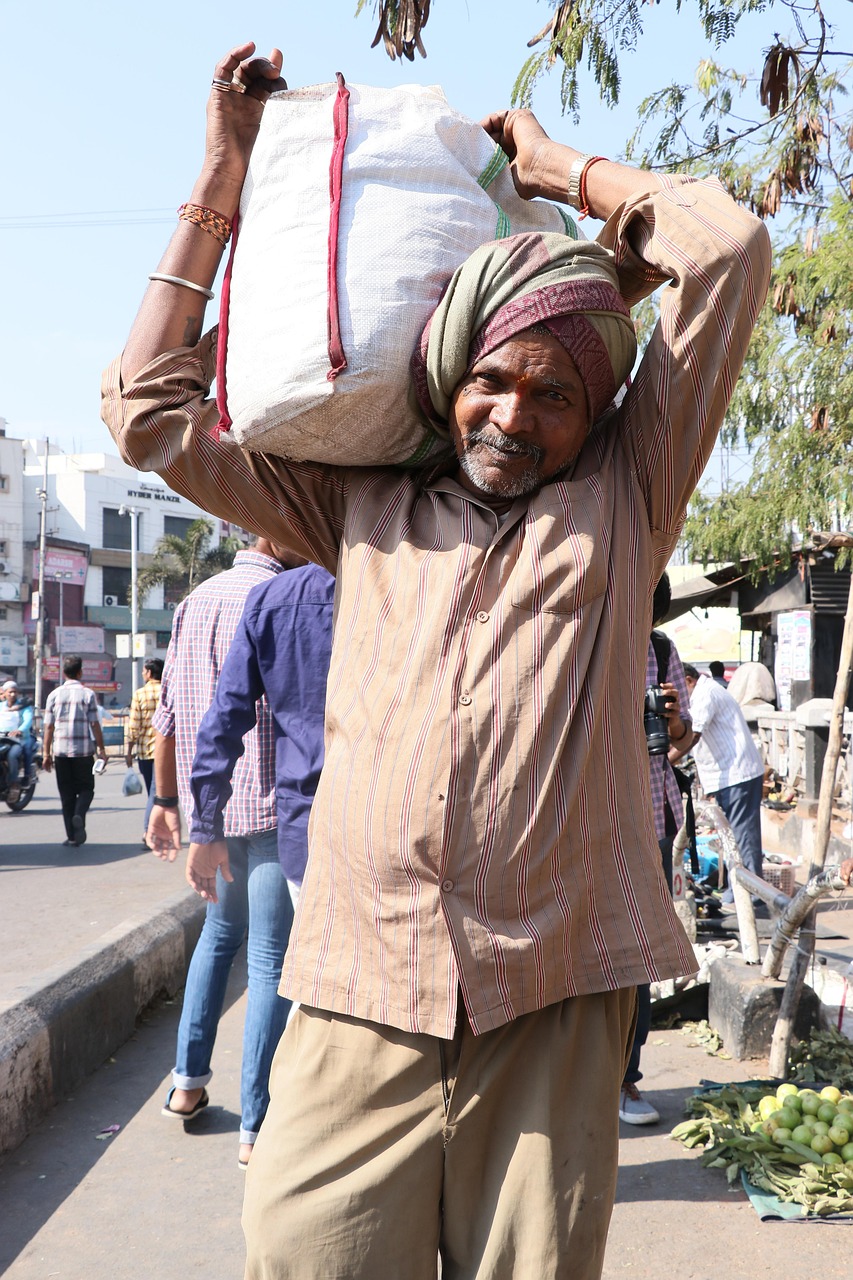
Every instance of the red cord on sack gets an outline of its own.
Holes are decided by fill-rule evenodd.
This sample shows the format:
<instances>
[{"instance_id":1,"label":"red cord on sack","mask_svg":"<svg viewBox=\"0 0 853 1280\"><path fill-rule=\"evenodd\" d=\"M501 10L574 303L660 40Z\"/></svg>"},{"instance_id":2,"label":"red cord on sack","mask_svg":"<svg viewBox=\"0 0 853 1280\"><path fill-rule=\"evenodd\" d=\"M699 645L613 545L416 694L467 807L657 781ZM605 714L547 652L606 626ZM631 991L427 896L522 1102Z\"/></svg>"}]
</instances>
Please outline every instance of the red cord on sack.
<instances>
[{"instance_id":1,"label":"red cord on sack","mask_svg":"<svg viewBox=\"0 0 853 1280\"><path fill-rule=\"evenodd\" d=\"M334 139L329 175L330 197L330 217L327 266L327 314L329 370L326 376L328 381L334 381L347 366L347 359L343 348L341 336L337 271L338 261L338 241L340 221L342 186L342 170L348 134L348 105L350 94L342 74L338 72L336 76L338 88L333 107Z\"/></svg>"}]
</instances>

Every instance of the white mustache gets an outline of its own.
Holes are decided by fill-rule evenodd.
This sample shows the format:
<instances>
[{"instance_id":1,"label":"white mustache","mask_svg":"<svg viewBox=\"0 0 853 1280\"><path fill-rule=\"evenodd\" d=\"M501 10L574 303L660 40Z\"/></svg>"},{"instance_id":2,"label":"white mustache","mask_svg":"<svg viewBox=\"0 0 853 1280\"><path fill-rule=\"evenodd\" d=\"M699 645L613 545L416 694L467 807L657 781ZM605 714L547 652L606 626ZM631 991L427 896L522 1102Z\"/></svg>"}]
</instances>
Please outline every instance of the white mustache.
<instances>
[{"instance_id":1,"label":"white mustache","mask_svg":"<svg viewBox=\"0 0 853 1280\"><path fill-rule=\"evenodd\" d=\"M541 463L544 459L545 451L537 445L516 441L502 433L495 435L477 429L468 437L468 447L481 442L494 450L505 454L530 457L535 463Z\"/></svg>"}]
</instances>

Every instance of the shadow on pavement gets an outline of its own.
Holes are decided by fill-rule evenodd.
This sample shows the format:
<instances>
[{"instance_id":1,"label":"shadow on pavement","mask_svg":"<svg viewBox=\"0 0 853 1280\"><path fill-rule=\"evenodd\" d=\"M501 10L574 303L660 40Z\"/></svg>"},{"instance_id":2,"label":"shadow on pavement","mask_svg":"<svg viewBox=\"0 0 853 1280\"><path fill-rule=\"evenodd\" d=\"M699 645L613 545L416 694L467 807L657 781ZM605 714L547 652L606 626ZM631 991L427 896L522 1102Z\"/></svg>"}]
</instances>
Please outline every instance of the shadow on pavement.
<instances>
[{"instance_id":1,"label":"shadow on pavement","mask_svg":"<svg viewBox=\"0 0 853 1280\"><path fill-rule=\"evenodd\" d=\"M8 845L0 851L0 874L4 871L41 870L74 866L101 866L130 860L136 857L151 857L150 851L142 849L141 842L118 844L112 843L106 844L90 837L84 845L76 847L63 845L61 841L20 846Z\"/></svg>"},{"instance_id":2,"label":"shadow on pavement","mask_svg":"<svg viewBox=\"0 0 853 1280\"><path fill-rule=\"evenodd\" d=\"M192 1123L183 1125L158 1116L168 1089L182 1000L160 1001L140 1017L135 1034L99 1070L78 1086L73 1095L59 1103L21 1146L0 1161L0 1202L4 1206L0 1236L0 1275L5 1272L55 1214L62 1224L66 1200L74 1207L80 1202L71 1198L111 1151L111 1164L120 1153L113 1148L129 1145L134 1178L139 1180L141 1195L148 1194L147 1188L168 1176L170 1167L165 1153L176 1135L198 1138L239 1133L240 1115L214 1103ZM241 951L231 972L223 1015L242 994L246 976L244 955ZM106 1202L97 1216L103 1224L103 1238L121 1241L133 1224L115 1221ZM86 1252L85 1240L78 1238L77 1212L72 1208L73 1219L58 1230L70 1230L79 1250ZM35 1258L21 1262L27 1274L39 1275ZM120 1128L114 1136L99 1140L98 1135L115 1124Z\"/></svg>"}]
</instances>

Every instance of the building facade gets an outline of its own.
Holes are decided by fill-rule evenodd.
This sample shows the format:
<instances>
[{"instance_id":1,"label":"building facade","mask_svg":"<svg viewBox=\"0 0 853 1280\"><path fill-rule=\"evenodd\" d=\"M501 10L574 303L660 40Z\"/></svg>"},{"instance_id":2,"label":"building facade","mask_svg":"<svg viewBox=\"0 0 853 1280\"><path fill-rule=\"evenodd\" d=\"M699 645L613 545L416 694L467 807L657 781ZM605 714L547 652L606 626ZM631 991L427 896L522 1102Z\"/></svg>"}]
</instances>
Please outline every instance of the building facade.
<instances>
[{"instance_id":1,"label":"building facade","mask_svg":"<svg viewBox=\"0 0 853 1280\"><path fill-rule=\"evenodd\" d=\"M33 647L41 610L45 651L43 670L43 697L60 678L62 653L76 651L84 657L84 678L108 703L127 705L131 688L131 660L126 651L131 628L132 522L137 526L137 570L150 566L158 541L165 533L183 537L194 520L205 518L214 526L213 546L228 534L238 532L170 490L154 475L143 475L108 453L67 454L44 442L9 438L0 419L0 673L32 689L34 682ZM160 585L138 601L138 633L150 639L145 652L164 657L177 599ZM43 588L39 593L42 510L45 522Z\"/></svg>"}]
</instances>

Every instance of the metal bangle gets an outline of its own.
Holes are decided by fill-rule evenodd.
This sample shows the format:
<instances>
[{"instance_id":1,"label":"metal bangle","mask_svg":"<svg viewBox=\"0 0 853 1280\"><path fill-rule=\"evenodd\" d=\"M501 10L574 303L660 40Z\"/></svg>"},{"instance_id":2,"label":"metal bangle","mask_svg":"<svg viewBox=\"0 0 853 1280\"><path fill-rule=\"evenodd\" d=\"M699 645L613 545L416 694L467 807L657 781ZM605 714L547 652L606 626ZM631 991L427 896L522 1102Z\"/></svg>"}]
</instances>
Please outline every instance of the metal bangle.
<instances>
[{"instance_id":1,"label":"metal bangle","mask_svg":"<svg viewBox=\"0 0 853 1280\"><path fill-rule=\"evenodd\" d=\"M593 158L593 153L584 153L574 160L569 171L567 187L567 202L573 209L580 209L580 187L583 171L588 161Z\"/></svg>"},{"instance_id":2,"label":"metal bangle","mask_svg":"<svg viewBox=\"0 0 853 1280\"><path fill-rule=\"evenodd\" d=\"M210 301L215 297L214 291L206 288L194 282L181 278L166 274L154 272L149 274L148 279L151 281L158 281L184 287L202 294Z\"/></svg>"}]
</instances>

